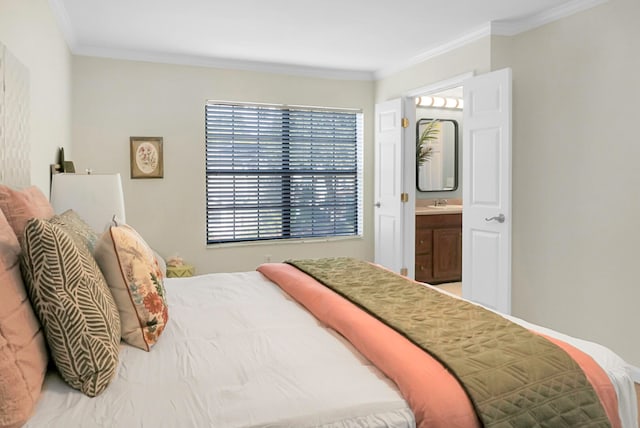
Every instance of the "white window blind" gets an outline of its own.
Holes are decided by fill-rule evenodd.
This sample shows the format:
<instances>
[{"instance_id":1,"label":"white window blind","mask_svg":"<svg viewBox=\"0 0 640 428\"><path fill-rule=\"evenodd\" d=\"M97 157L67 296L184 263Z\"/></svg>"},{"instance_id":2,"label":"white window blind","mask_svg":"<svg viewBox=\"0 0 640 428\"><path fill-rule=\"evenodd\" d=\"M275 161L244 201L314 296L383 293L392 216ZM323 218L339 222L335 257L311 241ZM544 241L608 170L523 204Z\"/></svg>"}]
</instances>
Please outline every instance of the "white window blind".
<instances>
[{"instance_id":1,"label":"white window blind","mask_svg":"<svg viewBox=\"0 0 640 428\"><path fill-rule=\"evenodd\" d=\"M211 102L206 105L207 242L211 244L229 242L360 235L362 226L362 116L361 112L266 105L218 103Z\"/></svg>"}]
</instances>

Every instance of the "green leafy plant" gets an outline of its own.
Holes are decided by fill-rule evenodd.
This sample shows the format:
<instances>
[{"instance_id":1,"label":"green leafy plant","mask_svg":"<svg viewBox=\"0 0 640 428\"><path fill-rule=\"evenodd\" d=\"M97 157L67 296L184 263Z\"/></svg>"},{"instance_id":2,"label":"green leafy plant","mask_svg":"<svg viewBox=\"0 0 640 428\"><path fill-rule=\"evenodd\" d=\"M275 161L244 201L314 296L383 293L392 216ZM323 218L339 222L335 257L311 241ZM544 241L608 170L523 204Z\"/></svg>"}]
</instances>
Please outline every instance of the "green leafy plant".
<instances>
[{"instance_id":1,"label":"green leafy plant","mask_svg":"<svg viewBox=\"0 0 640 428\"><path fill-rule=\"evenodd\" d=\"M433 147L429 144L433 141L438 139L440 131L439 125L440 121L436 119L428 121L416 144L416 159L418 166L420 166L429 161L432 155Z\"/></svg>"}]
</instances>

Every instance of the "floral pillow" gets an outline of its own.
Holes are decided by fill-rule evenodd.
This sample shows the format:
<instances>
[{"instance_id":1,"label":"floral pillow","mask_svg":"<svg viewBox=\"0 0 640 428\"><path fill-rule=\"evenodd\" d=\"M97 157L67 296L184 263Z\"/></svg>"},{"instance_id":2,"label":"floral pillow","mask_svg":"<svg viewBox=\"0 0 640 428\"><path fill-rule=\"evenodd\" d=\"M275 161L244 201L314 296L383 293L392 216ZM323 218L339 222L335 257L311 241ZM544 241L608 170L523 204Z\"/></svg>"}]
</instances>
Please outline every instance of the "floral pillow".
<instances>
[{"instance_id":1,"label":"floral pillow","mask_svg":"<svg viewBox=\"0 0 640 428\"><path fill-rule=\"evenodd\" d=\"M94 255L105 276L119 310L121 321L121 335L123 340L134 346L147 351L155 344L165 327L168 320L168 311L163 283L164 276L159 266L153 251L136 231L125 224L110 227L97 242Z\"/></svg>"}]
</instances>

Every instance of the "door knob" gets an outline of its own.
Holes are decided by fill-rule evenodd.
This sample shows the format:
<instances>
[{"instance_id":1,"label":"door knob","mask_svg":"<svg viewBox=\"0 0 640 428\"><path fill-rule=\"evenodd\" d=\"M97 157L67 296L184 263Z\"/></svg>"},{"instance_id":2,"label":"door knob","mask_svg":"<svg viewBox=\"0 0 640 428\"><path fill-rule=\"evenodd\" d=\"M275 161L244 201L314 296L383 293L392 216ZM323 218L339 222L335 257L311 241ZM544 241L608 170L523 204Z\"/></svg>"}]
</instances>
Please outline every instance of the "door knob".
<instances>
[{"instance_id":1,"label":"door knob","mask_svg":"<svg viewBox=\"0 0 640 428\"><path fill-rule=\"evenodd\" d=\"M375 207L379 208L381 207L381 203L380 202L376 202L375 205Z\"/></svg>"},{"instance_id":2,"label":"door knob","mask_svg":"<svg viewBox=\"0 0 640 428\"><path fill-rule=\"evenodd\" d=\"M486 219L484 220L488 222L496 220L498 223L502 223L505 221L505 217L504 214L501 213L497 216L484 218Z\"/></svg>"}]
</instances>

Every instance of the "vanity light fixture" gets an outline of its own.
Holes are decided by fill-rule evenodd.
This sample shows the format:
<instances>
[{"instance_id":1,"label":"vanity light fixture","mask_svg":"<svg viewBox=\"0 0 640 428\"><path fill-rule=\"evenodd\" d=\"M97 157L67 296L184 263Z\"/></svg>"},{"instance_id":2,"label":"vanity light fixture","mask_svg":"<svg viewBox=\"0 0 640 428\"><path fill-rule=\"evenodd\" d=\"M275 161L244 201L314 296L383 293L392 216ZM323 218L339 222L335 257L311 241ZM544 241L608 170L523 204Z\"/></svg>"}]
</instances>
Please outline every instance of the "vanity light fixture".
<instances>
[{"instance_id":1,"label":"vanity light fixture","mask_svg":"<svg viewBox=\"0 0 640 428\"><path fill-rule=\"evenodd\" d=\"M416 105L423 107L445 108L454 109L463 109L463 99L459 98L444 97L430 96L424 96L422 97L416 97Z\"/></svg>"}]
</instances>

